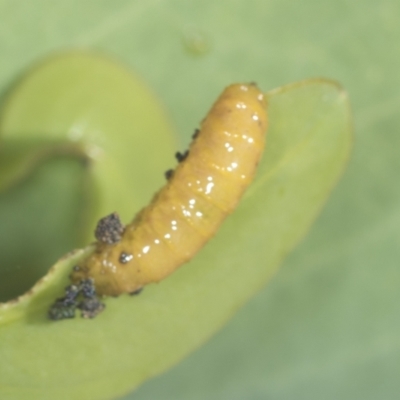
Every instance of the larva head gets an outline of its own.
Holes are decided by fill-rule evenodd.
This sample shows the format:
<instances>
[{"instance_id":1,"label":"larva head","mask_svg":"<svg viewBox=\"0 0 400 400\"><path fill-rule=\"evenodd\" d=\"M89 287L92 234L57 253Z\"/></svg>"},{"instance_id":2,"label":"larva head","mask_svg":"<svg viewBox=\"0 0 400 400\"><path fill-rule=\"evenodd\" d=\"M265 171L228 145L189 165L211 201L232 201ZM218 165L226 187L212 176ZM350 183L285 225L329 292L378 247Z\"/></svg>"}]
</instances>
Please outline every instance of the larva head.
<instances>
[{"instance_id":1,"label":"larva head","mask_svg":"<svg viewBox=\"0 0 400 400\"><path fill-rule=\"evenodd\" d=\"M249 126L249 120L253 119L258 124L260 132L264 136L267 127L266 102L266 98L254 82L249 84L233 84L227 87L215 103L210 112L215 118L212 118L212 121L215 125L216 130L218 122L222 129L229 129L230 126L236 126L240 125L245 126ZM237 113L231 109L234 107L243 112ZM230 115L235 114L233 119Z\"/></svg>"}]
</instances>

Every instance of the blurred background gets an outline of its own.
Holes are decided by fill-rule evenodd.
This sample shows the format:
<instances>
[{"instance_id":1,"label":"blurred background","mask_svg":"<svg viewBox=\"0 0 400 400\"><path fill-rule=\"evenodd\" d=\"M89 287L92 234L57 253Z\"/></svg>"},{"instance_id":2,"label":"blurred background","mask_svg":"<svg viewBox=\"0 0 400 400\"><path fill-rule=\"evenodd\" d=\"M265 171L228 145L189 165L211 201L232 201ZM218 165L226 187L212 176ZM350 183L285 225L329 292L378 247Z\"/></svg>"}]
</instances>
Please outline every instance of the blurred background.
<instances>
[{"instance_id":1,"label":"blurred background","mask_svg":"<svg viewBox=\"0 0 400 400\"><path fill-rule=\"evenodd\" d=\"M97 49L117 58L137 71L161 99L173 119L183 147L188 143L195 121L205 114L210 104L225 85L237 81L256 81L263 90L311 77L325 77L337 80L348 90L354 113L355 149L348 169L307 238L289 257L268 287L243 308L230 323L207 344L169 372L144 384L139 390L123 399L154 400L329 399L397 399L400 391L400 320L398 311L400 302L400 187L397 182L400 171L400 50L400 2L393 0L338 0L293 2L273 0L209 0L195 1L173 0L85 0L33 0L17 3L10 0L0 0L0 90L4 91L18 75L34 62L53 51L68 48Z\"/></svg>"}]
</instances>

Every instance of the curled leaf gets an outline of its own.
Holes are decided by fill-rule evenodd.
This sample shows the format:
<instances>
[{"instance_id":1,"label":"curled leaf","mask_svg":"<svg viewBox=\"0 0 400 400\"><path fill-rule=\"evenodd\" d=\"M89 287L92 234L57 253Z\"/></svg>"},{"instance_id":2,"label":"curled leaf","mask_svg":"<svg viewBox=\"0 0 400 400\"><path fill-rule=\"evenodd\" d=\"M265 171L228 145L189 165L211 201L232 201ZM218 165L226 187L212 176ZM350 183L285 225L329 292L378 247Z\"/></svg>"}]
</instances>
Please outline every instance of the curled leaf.
<instances>
[{"instance_id":1,"label":"curled leaf","mask_svg":"<svg viewBox=\"0 0 400 400\"><path fill-rule=\"evenodd\" d=\"M284 87L268 93L270 127L267 146L257 177L237 209L228 219L215 237L192 261L159 284L148 286L139 297L124 296L106 299L107 312L90 321L81 319L69 320L54 323L46 319L47 307L68 283L68 275L75 264L91 251L90 247L67 256L56 264L31 293L24 296L14 303L0 305L0 390L9 399L51 399L60 397L102 399L111 398L131 390L144 380L163 371L177 362L207 339L252 295L260 289L277 269L282 259L305 234L323 205L342 172L347 161L351 145L350 111L346 94L333 82L321 80L311 80ZM147 155L130 160L136 167L125 169L127 161L119 163L117 145L106 137L101 140L111 171L118 171L121 176L128 176L131 170L137 170L153 148L151 144L158 141L158 132L150 138L138 135L138 147L147 149ZM110 211L128 212L131 217L137 206L132 204L130 194L125 192L122 200ZM99 187L106 187L116 176L100 167L92 177L99 182ZM51 114L58 109L56 99L52 98L49 104L54 104L48 117L43 113L39 120L49 121L44 126L56 127L59 119ZM158 172L148 171L145 180L160 176L163 171L154 167ZM89 107L82 115L84 121L89 114L96 112ZM105 198L102 204L111 204L116 195ZM24 132L39 131L24 123ZM60 130L52 128L47 131L56 137ZM170 153L169 147L157 145L163 152ZM29 100L21 109L29 111ZM65 102L61 108L69 110ZM16 123L17 117L9 118Z\"/></svg>"}]
</instances>

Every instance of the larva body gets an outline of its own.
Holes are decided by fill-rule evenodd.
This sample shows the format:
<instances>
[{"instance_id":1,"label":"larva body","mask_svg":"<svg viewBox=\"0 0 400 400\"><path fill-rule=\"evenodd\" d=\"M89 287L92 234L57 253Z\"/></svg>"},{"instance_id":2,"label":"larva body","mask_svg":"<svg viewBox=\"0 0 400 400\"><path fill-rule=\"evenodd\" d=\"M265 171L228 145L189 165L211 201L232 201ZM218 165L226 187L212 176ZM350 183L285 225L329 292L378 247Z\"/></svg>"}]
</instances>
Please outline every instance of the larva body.
<instances>
[{"instance_id":1,"label":"larva body","mask_svg":"<svg viewBox=\"0 0 400 400\"><path fill-rule=\"evenodd\" d=\"M196 132L187 156L169 176L168 182L154 197L151 203L138 214L132 222L125 227L120 240L112 244L99 241L96 245L96 251L81 265L73 270L71 278L74 283L92 277L98 294L115 296L124 293L132 293L149 283L160 281L190 259L213 235L227 215L234 210L241 196L253 178L264 147L267 122L265 97L255 85L234 84L226 88L201 124L200 130Z\"/></svg>"}]
</instances>

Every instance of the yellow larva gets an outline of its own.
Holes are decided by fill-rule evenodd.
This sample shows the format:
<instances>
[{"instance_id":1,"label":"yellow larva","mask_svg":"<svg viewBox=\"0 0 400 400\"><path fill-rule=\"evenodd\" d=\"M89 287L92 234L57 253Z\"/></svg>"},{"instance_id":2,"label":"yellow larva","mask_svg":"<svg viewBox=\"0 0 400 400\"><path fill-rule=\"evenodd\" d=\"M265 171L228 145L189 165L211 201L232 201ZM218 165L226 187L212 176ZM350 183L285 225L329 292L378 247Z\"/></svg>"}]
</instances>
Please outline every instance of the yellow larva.
<instances>
[{"instance_id":1,"label":"yellow larva","mask_svg":"<svg viewBox=\"0 0 400 400\"><path fill-rule=\"evenodd\" d=\"M77 283L92 277L98 295L115 295L135 292L147 284L160 281L194 256L216 231L226 216L234 210L241 196L253 178L264 147L267 119L265 98L261 91L253 84L234 84L225 89L213 106L197 131L187 154L174 171L168 174L168 182L154 197L151 203L138 214L131 223L126 226L119 237L110 240L106 238L97 242L95 252L81 265L75 268L71 276L72 282Z\"/></svg>"}]
</instances>

